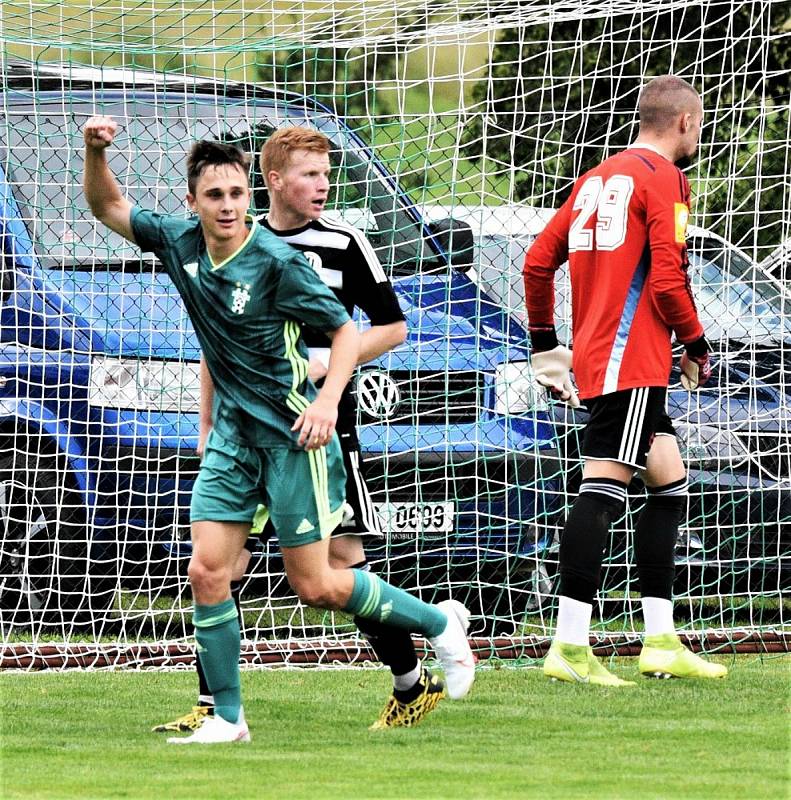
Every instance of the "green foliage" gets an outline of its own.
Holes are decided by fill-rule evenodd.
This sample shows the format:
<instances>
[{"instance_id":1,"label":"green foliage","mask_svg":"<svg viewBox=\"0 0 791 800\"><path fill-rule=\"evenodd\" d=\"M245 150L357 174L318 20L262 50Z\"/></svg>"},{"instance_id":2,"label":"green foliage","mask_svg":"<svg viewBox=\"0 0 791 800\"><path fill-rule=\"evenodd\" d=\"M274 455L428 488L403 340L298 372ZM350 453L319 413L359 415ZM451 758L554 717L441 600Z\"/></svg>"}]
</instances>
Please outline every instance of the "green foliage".
<instances>
[{"instance_id":1,"label":"green foliage","mask_svg":"<svg viewBox=\"0 0 791 800\"><path fill-rule=\"evenodd\" d=\"M297 798L531 798L570 800L585 798L703 799L788 797L787 689L790 663L787 656L770 658L742 657L727 660L732 673L722 682L640 681L636 688L621 691L549 683L536 669L481 669L473 694L462 702L445 701L420 727L382 732L367 731L389 692L390 677L383 671L268 670L242 673L242 687L253 743L193 748L168 746L163 735L148 732L151 726L190 709L197 689L194 673L126 673L8 674L1 676L2 760L2 796L8 800L91 798ZM623 659L611 666L622 676L634 676L635 659Z\"/></svg>"},{"instance_id":2,"label":"green foliage","mask_svg":"<svg viewBox=\"0 0 791 800\"><path fill-rule=\"evenodd\" d=\"M725 3L712 2L645 16L617 15L535 26L519 31L504 31L493 53L488 76L475 87L474 99L486 109L468 122L463 141L466 155L475 160L485 157L522 168L515 182L516 198L547 206L559 206L578 175L628 144L636 134L636 108L640 87L645 77L671 73L687 78L701 91L706 112L698 166L689 173L699 197L697 222L741 242L755 231L758 244L777 244L783 235L783 177L788 171L789 94L791 90L790 5L775 3Z\"/></svg>"},{"instance_id":3,"label":"green foliage","mask_svg":"<svg viewBox=\"0 0 791 800\"><path fill-rule=\"evenodd\" d=\"M266 53L256 65L258 79L263 83L307 95L330 107L339 115L349 118L365 117L382 118L394 113L393 101L382 89L385 84L381 76L388 76L391 81L397 73L397 55L395 51L381 52L376 48L300 48Z\"/></svg>"}]
</instances>

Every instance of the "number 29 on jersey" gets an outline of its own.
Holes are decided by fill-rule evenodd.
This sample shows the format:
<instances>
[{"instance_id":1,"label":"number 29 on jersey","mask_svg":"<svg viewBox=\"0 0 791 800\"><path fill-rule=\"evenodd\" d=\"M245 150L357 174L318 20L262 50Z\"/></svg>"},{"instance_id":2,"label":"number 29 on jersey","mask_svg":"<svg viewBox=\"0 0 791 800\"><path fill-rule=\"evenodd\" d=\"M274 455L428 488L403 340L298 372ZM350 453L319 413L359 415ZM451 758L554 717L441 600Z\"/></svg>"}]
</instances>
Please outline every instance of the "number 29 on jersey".
<instances>
[{"instance_id":1,"label":"number 29 on jersey","mask_svg":"<svg viewBox=\"0 0 791 800\"><path fill-rule=\"evenodd\" d=\"M568 242L568 252L599 250L604 251L612 251L624 244L626 237L629 204L634 188L632 176L615 174L604 182L600 176L592 176L585 181L575 198L572 209L580 212L569 227ZM595 212L597 218L594 226L588 227L589 221Z\"/></svg>"}]
</instances>

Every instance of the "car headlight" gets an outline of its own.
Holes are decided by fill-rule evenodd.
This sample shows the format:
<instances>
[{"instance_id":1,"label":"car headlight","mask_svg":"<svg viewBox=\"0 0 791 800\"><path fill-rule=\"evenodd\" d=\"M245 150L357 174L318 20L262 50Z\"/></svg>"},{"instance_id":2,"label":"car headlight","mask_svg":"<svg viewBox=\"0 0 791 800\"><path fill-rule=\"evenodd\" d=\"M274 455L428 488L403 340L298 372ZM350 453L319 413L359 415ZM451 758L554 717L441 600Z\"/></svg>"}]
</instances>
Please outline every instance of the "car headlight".
<instances>
[{"instance_id":1,"label":"car headlight","mask_svg":"<svg viewBox=\"0 0 791 800\"><path fill-rule=\"evenodd\" d=\"M190 362L115 358L102 356L92 359L88 403L94 406L167 412L198 412L200 407L200 363Z\"/></svg>"},{"instance_id":2,"label":"car headlight","mask_svg":"<svg viewBox=\"0 0 791 800\"><path fill-rule=\"evenodd\" d=\"M674 421L679 447L682 457L686 463L700 466L709 465L720 467L725 466L731 466L743 462L749 458L749 454L745 446L733 432L727 429L705 424L696 424Z\"/></svg>"},{"instance_id":3,"label":"car headlight","mask_svg":"<svg viewBox=\"0 0 791 800\"><path fill-rule=\"evenodd\" d=\"M537 383L531 365L526 361L510 361L497 366L495 372L495 413L503 415L508 414L523 414L529 412L547 409L546 390Z\"/></svg>"}]
</instances>

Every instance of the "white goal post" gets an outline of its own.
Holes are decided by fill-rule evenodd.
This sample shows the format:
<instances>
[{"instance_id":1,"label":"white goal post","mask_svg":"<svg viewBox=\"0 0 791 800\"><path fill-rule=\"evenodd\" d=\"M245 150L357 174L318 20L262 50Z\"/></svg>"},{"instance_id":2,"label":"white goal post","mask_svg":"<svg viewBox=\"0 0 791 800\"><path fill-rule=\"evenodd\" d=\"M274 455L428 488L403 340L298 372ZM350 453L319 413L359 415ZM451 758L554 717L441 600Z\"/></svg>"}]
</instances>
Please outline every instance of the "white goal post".
<instances>
[{"instance_id":1,"label":"white goal post","mask_svg":"<svg viewBox=\"0 0 791 800\"><path fill-rule=\"evenodd\" d=\"M0 668L173 667L192 663L191 600L187 580L189 491L196 472L198 351L195 336L172 286L155 263L93 221L81 193L81 125L90 113L112 113L122 125L112 165L133 201L169 213L184 213L184 155L191 141L205 136L232 141L254 153L274 127L288 123L313 125L329 135L333 149L332 215L363 230L397 289L411 329L408 343L358 373L361 450L383 536L367 543L375 570L429 600L453 595L471 607L477 653L528 661L543 654L554 625L558 532L579 484L579 431L586 417L549 404L534 384L528 362L521 268L524 251L565 197L577 175L635 138L637 96L646 77L673 72L692 82L703 98L704 120L699 157L687 171L694 197L689 239L691 280L707 334L716 349L715 382L707 391L683 393L675 376L669 401L690 471L690 506L677 547L676 609L679 628L694 646L709 650L788 650L791 573L791 324L787 266L791 228L790 10L781 0L579 0L573 3L503 0L329 0L325 3L65 0L58 4L3 0L0 14ZM347 617L304 609L287 586L275 541L257 544L242 596L246 664L367 664L372 654ZM643 628L629 533L644 500L636 483L606 553L593 634L602 651L631 653ZM564 271L559 272L557 314L566 338L571 317ZM266 210L266 192L254 167L254 211Z\"/></svg>"}]
</instances>

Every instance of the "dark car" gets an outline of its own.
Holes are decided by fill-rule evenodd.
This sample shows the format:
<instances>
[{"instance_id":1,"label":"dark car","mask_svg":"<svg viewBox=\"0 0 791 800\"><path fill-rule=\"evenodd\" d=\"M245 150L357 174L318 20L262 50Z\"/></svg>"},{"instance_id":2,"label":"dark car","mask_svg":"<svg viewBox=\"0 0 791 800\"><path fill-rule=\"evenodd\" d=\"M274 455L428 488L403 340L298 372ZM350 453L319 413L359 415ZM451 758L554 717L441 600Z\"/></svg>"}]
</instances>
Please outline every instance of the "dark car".
<instances>
[{"instance_id":1,"label":"dark car","mask_svg":"<svg viewBox=\"0 0 791 800\"><path fill-rule=\"evenodd\" d=\"M713 350L714 376L704 389L690 393L682 388L677 367L671 377L668 407L675 424L683 457L689 468L690 496L688 514L677 544L677 595L697 601L719 595L768 595L776 600L791 587L791 391L787 378L791 373L791 297L781 283L744 253L713 232L690 225L688 236L691 281L701 320ZM476 246L475 267L467 274L489 295L525 325L524 287L521 270L526 250L551 217L555 210L523 206L479 207L428 206L422 209L428 220L449 216L470 223ZM638 478L632 482L626 515L614 524L614 535L605 560L603 597L611 596L617 602L637 585L630 563L630 532L643 503L644 489ZM580 434L588 416L585 408L575 411L562 404L551 404L562 458L557 475L562 485L558 515L561 519L581 480ZM571 294L565 265L556 278L556 316L560 340L570 342ZM557 568L557 538L534 578L543 572L543 587L550 588Z\"/></svg>"}]
</instances>

